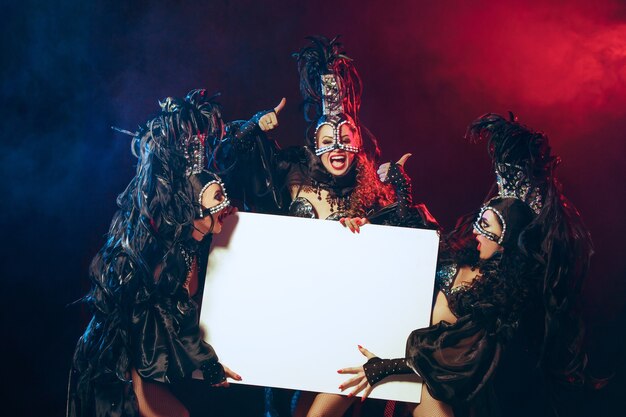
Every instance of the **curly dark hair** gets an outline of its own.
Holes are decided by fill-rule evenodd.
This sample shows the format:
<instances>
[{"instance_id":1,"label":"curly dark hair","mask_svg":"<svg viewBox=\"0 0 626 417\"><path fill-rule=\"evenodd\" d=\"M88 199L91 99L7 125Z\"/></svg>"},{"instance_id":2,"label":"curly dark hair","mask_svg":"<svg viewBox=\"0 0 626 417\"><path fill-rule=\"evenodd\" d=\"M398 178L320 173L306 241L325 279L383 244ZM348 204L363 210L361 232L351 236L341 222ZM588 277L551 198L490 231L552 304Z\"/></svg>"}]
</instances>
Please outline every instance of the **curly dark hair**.
<instances>
[{"instance_id":1,"label":"curly dark hair","mask_svg":"<svg viewBox=\"0 0 626 417\"><path fill-rule=\"evenodd\" d=\"M138 159L136 174L127 187L117 198L118 210L113 219L106 244L91 264L91 276L100 280L112 275L110 262L114 260L120 248L132 263L150 276L156 263L161 261L159 253L163 256L171 251L175 243L187 240L191 232L191 226L195 217L194 207L198 204L194 197L191 185L185 175L188 162L185 156L187 139L194 135L214 136L221 134L222 127L220 108L204 90L193 90L182 100L169 97L160 102L161 112L147 123L133 139L131 148L133 153Z\"/></svg>"},{"instance_id":2,"label":"curly dark hair","mask_svg":"<svg viewBox=\"0 0 626 417\"><path fill-rule=\"evenodd\" d=\"M356 181L356 187L350 196L349 211L355 215L361 216L365 216L368 211L372 209L378 209L386 206L395 201L395 193L391 185L382 183L377 176L375 164L373 160L363 153L359 153L355 159L357 172Z\"/></svg>"},{"instance_id":3,"label":"curly dark hair","mask_svg":"<svg viewBox=\"0 0 626 417\"><path fill-rule=\"evenodd\" d=\"M460 266L468 266L479 269L482 277L474 282L466 291L453 293L450 300L451 307L461 315L483 309L491 309L496 312L500 322L498 327L503 338L508 339L513 336L512 330L516 329L521 319L531 310L537 307L534 302L540 299L541 268L535 260L528 257L518 246L524 242L523 230L532 220L531 210L522 201L514 199L492 199L489 204L495 207L510 205L513 209L506 212L500 209L508 223L507 215L512 211L526 214L518 228L507 227L507 233L511 239L504 244L504 250L485 260L479 258L475 237L472 232L473 222L478 212L472 213L460 219L455 229L445 237L442 243L440 262L448 263L452 262Z\"/></svg>"}]
</instances>

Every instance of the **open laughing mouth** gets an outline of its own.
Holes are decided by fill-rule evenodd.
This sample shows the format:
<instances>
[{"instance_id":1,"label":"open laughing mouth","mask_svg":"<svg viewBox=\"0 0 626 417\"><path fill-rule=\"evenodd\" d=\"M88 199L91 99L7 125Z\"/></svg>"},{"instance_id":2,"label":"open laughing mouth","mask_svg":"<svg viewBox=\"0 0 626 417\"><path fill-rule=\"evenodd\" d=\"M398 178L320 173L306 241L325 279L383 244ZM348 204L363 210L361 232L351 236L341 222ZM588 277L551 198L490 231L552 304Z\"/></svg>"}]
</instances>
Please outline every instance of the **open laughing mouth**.
<instances>
[{"instance_id":1,"label":"open laughing mouth","mask_svg":"<svg viewBox=\"0 0 626 417\"><path fill-rule=\"evenodd\" d=\"M329 160L331 165L334 169L340 170L344 168L346 164L347 160L347 158L345 154L337 154L329 156Z\"/></svg>"},{"instance_id":2,"label":"open laughing mouth","mask_svg":"<svg viewBox=\"0 0 626 417\"><path fill-rule=\"evenodd\" d=\"M228 206L230 207L225 208L218 216L217 221L221 224L222 224L224 219L230 215L232 211L232 207Z\"/></svg>"}]
</instances>

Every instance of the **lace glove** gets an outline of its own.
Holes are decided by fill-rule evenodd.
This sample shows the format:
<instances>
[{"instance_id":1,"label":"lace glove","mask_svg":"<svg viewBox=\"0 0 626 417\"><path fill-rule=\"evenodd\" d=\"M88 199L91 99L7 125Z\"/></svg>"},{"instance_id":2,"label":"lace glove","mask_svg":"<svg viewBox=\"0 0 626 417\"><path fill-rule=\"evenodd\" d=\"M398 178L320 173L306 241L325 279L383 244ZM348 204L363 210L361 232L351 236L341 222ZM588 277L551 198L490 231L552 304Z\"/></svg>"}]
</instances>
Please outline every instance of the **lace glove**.
<instances>
[{"instance_id":1,"label":"lace glove","mask_svg":"<svg viewBox=\"0 0 626 417\"><path fill-rule=\"evenodd\" d=\"M391 359L382 359L378 357L373 357L366 362L363 367L366 378L370 385L372 386L388 376L399 374L411 374L415 372L406 364L405 358Z\"/></svg>"},{"instance_id":2,"label":"lace glove","mask_svg":"<svg viewBox=\"0 0 626 417\"><path fill-rule=\"evenodd\" d=\"M203 374L204 379L208 382L212 384L217 384L224 381L226 378L223 366L217 361L211 361L211 362L204 364L201 369Z\"/></svg>"},{"instance_id":3,"label":"lace glove","mask_svg":"<svg viewBox=\"0 0 626 417\"><path fill-rule=\"evenodd\" d=\"M398 205L397 210L397 215L400 220L406 218L409 214L409 209L413 206L412 193L412 184L411 180L405 171L403 166L397 163L393 163L389 168L385 182L391 184L396 192Z\"/></svg>"},{"instance_id":4,"label":"lace glove","mask_svg":"<svg viewBox=\"0 0 626 417\"><path fill-rule=\"evenodd\" d=\"M262 117L274 111L274 110L259 111L250 119L247 121L237 121L229 123L226 129L226 135L231 138L233 146L238 153L250 153L254 148L254 134L260 133L259 122Z\"/></svg>"}]
</instances>

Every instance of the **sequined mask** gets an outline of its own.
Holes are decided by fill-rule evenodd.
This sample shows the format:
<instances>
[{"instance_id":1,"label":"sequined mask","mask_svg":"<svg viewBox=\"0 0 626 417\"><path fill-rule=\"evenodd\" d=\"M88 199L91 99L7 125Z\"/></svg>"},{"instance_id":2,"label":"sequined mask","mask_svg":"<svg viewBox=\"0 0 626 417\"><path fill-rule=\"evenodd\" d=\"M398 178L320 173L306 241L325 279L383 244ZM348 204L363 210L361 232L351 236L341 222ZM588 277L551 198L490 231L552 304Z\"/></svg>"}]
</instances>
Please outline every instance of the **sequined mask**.
<instances>
[{"instance_id":1,"label":"sequined mask","mask_svg":"<svg viewBox=\"0 0 626 417\"><path fill-rule=\"evenodd\" d=\"M502 214L496 209L490 206L486 205L481 208L481 209L476 220L473 224L473 226L477 233L494 242L501 246L503 243L506 231L506 223ZM500 236L486 230L481 226L480 222L485 211L490 210L499 218L502 225L502 231Z\"/></svg>"},{"instance_id":2,"label":"sequined mask","mask_svg":"<svg viewBox=\"0 0 626 417\"><path fill-rule=\"evenodd\" d=\"M212 174L216 179L208 182L204 185L199 194L198 198L198 202L201 208L199 213L199 217L202 218L216 213L230 205L230 201L227 195L225 187L220 177L214 174ZM221 188L224 196L224 200L215 206L208 208L202 208L202 199L204 192L213 184L218 184Z\"/></svg>"},{"instance_id":3,"label":"sequined mask","mask_svg":"<svg viewBox=\"0 0 626 417\"><path fill-rule=\"evenodd\" d=\"M321 128L326 125L331 126L333 133L333 143L329 145L320 147L317 146L317 141L315 141L315 154L319 156L325 153L338 149L353 153L359 153L362 149L357 146L342 143L341 138L341 129L343 125L348 125L350 130L358 132L357 128L349 116L344 114L338 114L340 115L326 116L322 116L319 120L315 130L315 138Z\"/></svg>"}]
</instances>

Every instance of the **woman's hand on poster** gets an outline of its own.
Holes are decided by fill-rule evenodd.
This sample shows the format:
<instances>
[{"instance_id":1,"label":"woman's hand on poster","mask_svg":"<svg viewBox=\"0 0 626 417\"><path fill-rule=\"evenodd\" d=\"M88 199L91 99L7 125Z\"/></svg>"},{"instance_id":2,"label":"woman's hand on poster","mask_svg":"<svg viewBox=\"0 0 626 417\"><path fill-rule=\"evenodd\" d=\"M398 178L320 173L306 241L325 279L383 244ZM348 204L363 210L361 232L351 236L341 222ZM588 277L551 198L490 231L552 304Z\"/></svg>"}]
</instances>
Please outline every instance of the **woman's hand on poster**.
<instances>
[{"instance_id":1,"label":"woman's hand on poster","mask_svg":"<svg viewBox=\"0 0 626 417\"><path fill-rule=\"evenodd\" d=\"M232 379L236 381L242 381L242 377L238 374L223 364L224 372L226 379L218 384L214 384L213 387L229 387L229 383L228 378Z\"/></svg>"},{"instance_id":2,"label":"woman's hand on poster","mask_svg":"<svg viewBox=\"0 0 626 417\"><path fill-rule=\"evenodd\" d=\"M267 132L274 129L279 125L278 120L278 115L284 107L286 103L286 98L283 97L277 106L271 111L267 113L260 118L258 123L260 128L263 132Z\"/></svg>"},{"instance_id":3,"label":"woman's hand on poster","mask_svg":"<svg viewBox=\"0 0 626 417\"><path fill-rule=\"evenodd\" d=\"M347 380L338 387L342 392L347 389L353 387L355 388L348 394L348 397L353 397L363 390L361 401L364 401L370 394L374 388L369 383L365 375L364 366L359 366L355 367L351 367L339 369L337 372L340 374L354 374L355 376ZM358 349L368 360L377 356L360 345L359 344Z\"/></svg>"},{"instance_id":4,"label":"woman's hand on poster","mask_svg":"<svg viewBox=\"0 0 626 417\"><path fill-rule=\"evenodd\" d=\"M360 227L366 224L370 223L368 219L364 217L356 217L352 218L350 217L340 218L339 222L345 227L349 228L352 233L360 233Z\"/></svg>"},{"instance_id":5,"label":"woman's hand on poster","mask_svg":"<svg viewBox=\"0 0 626 417\"><path fill-rule=\"evenodd\" d=\"M386 162L388 163L381 164L378 169L377 173L381 182L385 183L388 179L388 173L391 166L391 162ZM406 161L413 154L409 153L406 153L395 163L403 167Z\"/></svg>"}]
</instances>

